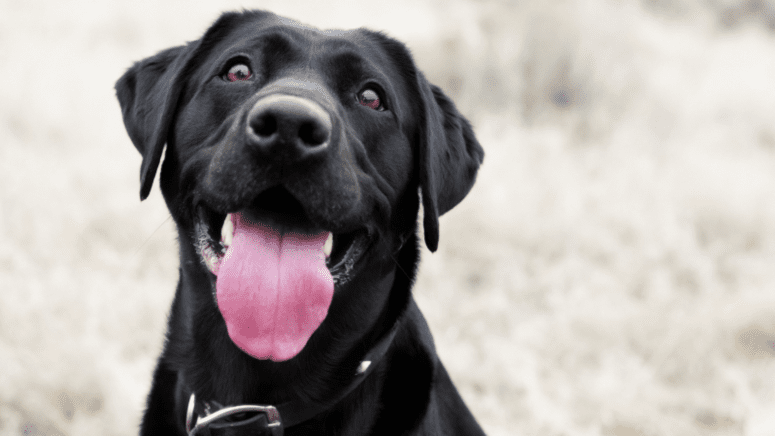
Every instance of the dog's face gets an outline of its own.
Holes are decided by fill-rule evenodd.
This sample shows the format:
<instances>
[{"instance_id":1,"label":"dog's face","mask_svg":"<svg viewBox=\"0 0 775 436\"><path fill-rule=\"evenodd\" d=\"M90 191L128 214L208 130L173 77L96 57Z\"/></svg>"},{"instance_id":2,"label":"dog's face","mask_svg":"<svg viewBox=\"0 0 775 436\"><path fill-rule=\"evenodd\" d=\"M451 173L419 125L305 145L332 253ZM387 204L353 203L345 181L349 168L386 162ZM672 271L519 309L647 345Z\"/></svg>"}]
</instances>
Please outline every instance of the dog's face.
<instances>
[{"instance_id":1,"label":"dog's face","mask_svg":"<svg viewBox=\"0 0 775 436\"><path fill-rule=\"evenodd\" d=\"M415 160L410 136L416 129L418 111L404 96L411 95L399 69L374 38L364 32L320 32L271 15L239 27L220 38L210 38L213 45L202 56L189 78L169 140L176 168L164 168L175 175L167 179L182 182L166 187L166 198L179 203L172 207L190 210L192 204L198 213L193 217L199 242L208 239L204 257L213 270L221 261L220 231L226 214L236 212L286 233L315 234L320 231L332 233L333 248L326 262L337 283L347 281L346 265L355 263L376 235L386 235L391 227L412 228L405 222L392 222L410 215L393 214L392 206L399 204L414 176Z\"/></svg>"},{"instance_id":2,"label":"dog's face","mask_svg":"<svg viewBox=\"0 0 775 436\"><path fill-rule=\"evenodd\" d=\"M161 174L162 191L180 231L181 252L197 253L199 268L208 272L216 300L234 342L253 357L285 360L295 356L326 317L334 293L339 293L353 279L394 255L416 230L418 187L422 190L426 244L434 251L438 241L438 216L456 205L470 189L483 154L468 124L441 91L426 82L403 45L380 34L367 31L320 31L265 12L224 14L200 40L168 50L134 65L116 85L128 133L143 156L141 198L147 197L166 142L167 150Z\"/></svg>"}]
</instances>

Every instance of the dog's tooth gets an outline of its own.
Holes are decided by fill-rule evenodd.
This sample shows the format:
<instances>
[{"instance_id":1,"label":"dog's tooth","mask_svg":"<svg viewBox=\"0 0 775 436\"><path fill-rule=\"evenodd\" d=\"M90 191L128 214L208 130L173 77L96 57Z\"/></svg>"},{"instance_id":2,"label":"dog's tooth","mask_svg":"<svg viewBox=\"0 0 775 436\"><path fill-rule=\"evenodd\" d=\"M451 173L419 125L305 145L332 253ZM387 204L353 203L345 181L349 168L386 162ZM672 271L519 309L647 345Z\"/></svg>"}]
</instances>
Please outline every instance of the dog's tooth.
<instances>
[{"instance_id":1,"label":"dog's tooth","mask_svg":"<svg viewBox=\"0 0 775 436\"><path fill-rule=\"evenodd\" d=\"M326 258L330 257L332 251L333 245L333 234L329 231L328 236L328 237L324 245L324 253L326 257Z\"/></svg>"},{"instance_id":2,"label":"dog's tooth","mask_svg":"<svg viewBox=\"0 0 775 436\"><path fill-rule=\"evenodd\" d=\"M227 214L221 231L221 243L225 248L231 246L233 236L234 228L231 214Z\"/></svg>"}]
</instances>

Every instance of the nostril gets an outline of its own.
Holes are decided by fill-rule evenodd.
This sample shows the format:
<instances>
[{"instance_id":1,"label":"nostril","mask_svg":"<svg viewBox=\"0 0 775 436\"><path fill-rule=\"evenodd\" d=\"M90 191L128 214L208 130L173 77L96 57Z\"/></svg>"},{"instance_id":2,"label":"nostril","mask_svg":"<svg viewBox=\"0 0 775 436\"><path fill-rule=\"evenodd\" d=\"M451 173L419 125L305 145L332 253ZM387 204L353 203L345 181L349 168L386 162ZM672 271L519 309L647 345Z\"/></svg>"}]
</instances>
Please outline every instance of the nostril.
<instances>
[{"instance_id":1,"label":"nostril","mask_svg":"<svg viewBox=\"0 0 775 436\"><path fill-rule=\"evenodd\" d=\"M254 133L260 137L269 137L276 133L278 129L278 125L276 117L271 114L272 113L268 113L261 116L255 117L251 123L251 127Z\"/></svg>"},{"instance_id":2,"label":"nostril","mask_svg":"<svg viewBox=\"0 0 775 436\"><path fill-rule=\"evenodd\" d=\"M312 147L322 145L328 141L330 134L330 130L320 123L313 121L305 122L300 125L298 133L299 138L304 145Z\"/></svg>"},{"instance_id":3,"label":"nostril","mask_svg":"<svg viewBox=\"0 0 775 436\"><path fill-rule=\"evenodd\" d=\"M259 99L253 106L247 114L246 133L249 146L266 157L275 154L279 156L290 156L294 159L299 159L325 155L327 147L330 143L333 130L333 121L329 113L318 104L311 100L296 96L281 94L274 94Z\"/></svg>"}]
</instances>

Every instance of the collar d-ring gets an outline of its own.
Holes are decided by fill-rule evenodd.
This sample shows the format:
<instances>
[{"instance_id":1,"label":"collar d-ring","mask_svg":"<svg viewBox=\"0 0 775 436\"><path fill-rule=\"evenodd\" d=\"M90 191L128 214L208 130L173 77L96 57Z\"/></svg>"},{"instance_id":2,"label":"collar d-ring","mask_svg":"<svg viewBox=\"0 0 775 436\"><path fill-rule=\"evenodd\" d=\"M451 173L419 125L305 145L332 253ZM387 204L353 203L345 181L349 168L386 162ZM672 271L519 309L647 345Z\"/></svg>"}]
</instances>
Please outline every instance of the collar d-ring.
<instances>
[{"instance_id":1,"label":"collar d-ring","mask_svg":"<svg viewBox=\"0 0 775 436\"><path fill-rule=\"evenodd\" d=\"M186 418L186 431L189 436L197 436L201 432L217 421L239 413L261 413L266 415L267 423L267 427L271 432L272 436L283 436L283 427L279 412L274 406L268 405L244 405L225 407L214 412L206 414L205 416L200 418L195 412L196 397L193 392L188 403Z\"/></svg>"}]
</instances>

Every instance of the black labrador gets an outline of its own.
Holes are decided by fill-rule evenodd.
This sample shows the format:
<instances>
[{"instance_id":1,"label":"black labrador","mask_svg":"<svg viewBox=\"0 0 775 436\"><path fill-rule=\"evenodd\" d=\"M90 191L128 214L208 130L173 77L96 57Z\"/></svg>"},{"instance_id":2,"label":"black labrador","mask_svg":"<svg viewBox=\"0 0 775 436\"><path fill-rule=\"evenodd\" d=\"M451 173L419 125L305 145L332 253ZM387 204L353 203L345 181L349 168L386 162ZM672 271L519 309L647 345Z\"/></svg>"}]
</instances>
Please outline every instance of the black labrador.
<instances>
[{"instance_id":1,"label":"black labrador","mask_svg":"<svg viewBox=\"0 0 775 436\"><path fill-rule=\"evenodd\" d=\"M223 14L199 40L161 52L132 66L115 85L128 135L142 156L140 199L147 198L166 144L160 175L161 191L179 232L180 277L169 318L165 346L157 365L140 430L142 435L279 435L473 435L484 433L467 408L436 353L430 331L411 294L419 260L418 213L422 201L424 238L428 248L435 252L439 237L438 217L458 204L471 189L484 154L469 125L439 88L427 82L404 45L380 33L364 30L322 31L267 12L249 11Z\"/></svg>"}]
</instances>

